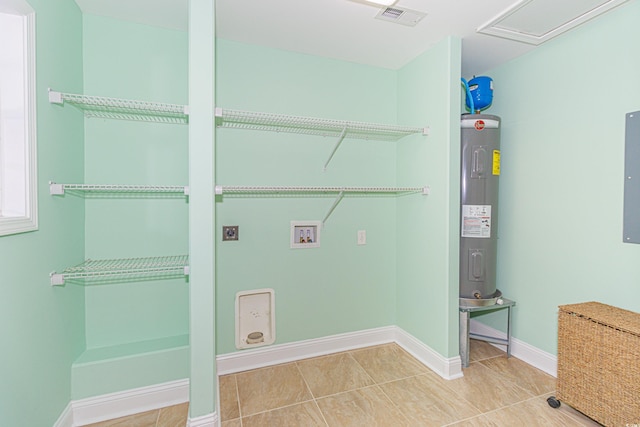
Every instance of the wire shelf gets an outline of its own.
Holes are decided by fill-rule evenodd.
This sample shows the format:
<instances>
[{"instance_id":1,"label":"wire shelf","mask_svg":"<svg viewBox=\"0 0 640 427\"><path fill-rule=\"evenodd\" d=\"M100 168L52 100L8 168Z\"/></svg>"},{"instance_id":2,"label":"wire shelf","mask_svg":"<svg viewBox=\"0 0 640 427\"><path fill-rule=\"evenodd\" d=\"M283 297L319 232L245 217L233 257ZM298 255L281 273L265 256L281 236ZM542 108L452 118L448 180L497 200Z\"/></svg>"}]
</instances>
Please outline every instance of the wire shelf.
<instances>
[{"instance_id":1,"label":"wire shelf","mask_svg":"<svg viewBox=\"0 0 640 427\"><path fill-rule=\"evenodd\" d=\"M185 195L189 195L189 186L155 185L132 185L110 184L61 184L53 182L49 182L51 195L61 195L65 193L65 190L72 191L117 193L181 193Z\"/></svg>"},{"instance_id":2,"label":"wire shelf","mask_svg":"<svg viewBox=\"0 0 640 427\"><path fill-rule=\"evenodd\" d=\"M68 103L83 111L86 118L90 117L151 122L162 123L173 123L184 124L188 123L188 107L183 105L159 103L84 95L64 93L49 90L49 99L50 103L61 104Z\"/></svg>"},{"instance_id":3,"label":"wire shelf","mask_svg":"<svg viewBox=\"0 0 640 427\"><path fill-rule=\"evenodd\" d=\"M93 260L89 259L82 263L76 266L67 268L60 273L54 272L50 274L51 285L62 285L68 280L124 279L129 278L172 276L189 274L188 255L172 256L118 259L100 260Z\"/></svg>"},{"instance_id":4,"label":"wire shelf","mask_svg":"<svg viewBox=\"0 0 640 427\"><path fill-rule=\"evenodd\" d=\"M323 187L301 186L278 186L274 187L262 186L215 186L215 192L218 196L226 193L231 194L253 194L268 193L272 194L285 193L310 194L325 193L358 193L362 194L371 193L413 193L420 192L424 194L428 194L430 188L426 187Z\"/></svg>"},{"instance_id":5,"label":"wire shelf","mask_svg":"<svg viewBox=\"0 0 640 427\"><path fill-rule=\"evenodd\" d=\"M217 126L220 127L294 133L344 138L367 139L389 141L395 141L412 134L428 135L428 128L410 127L360 122L326 119L284 115L259 112L252 112L228 109L216 108Z\"/></svg>"},{"instance_id":6,"label":"wire shelf","mask_svg":"<svg viewBox=\"0 0 640 427\"><path fill-rule=\"evenodd\" d=\"M336 196L334 201L321 222L323 226L343 198L345 194L352 193L361 194L361 195L374 193L379 194L383 193L388 194L401 194L420 193L427 196L431 190L428 186L420 187L322 187L300 186L295 187L287 186L272 187L262 186L221 186L217 185L215 188L215 195L232 194L298 194L302 195L307 194L335 194Z\"/></svg>"}]
</instances>

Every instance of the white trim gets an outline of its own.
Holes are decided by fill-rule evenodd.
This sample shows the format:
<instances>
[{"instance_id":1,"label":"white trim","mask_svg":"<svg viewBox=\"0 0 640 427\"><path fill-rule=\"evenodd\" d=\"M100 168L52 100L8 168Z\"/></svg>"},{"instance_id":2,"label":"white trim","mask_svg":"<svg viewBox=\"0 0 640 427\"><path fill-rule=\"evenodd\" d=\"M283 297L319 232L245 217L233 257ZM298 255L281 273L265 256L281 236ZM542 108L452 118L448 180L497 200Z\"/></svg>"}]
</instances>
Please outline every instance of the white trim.
<instances>
[{"instance_id":1,"label":"white trim","mask_svg":"<svg viewBox=\"0 0 640 427\"><path fill-rule=\"evenodd\" d=\"M477 28L475 32L501 37L534 45L539 45L585 22L601 15L609 10L629 1L627 0L611 0L605 1L589 10L583 12L577 11L578 15L554 27L551 27L541 34L537 34L525 28L527 24L532 25L532 23L528 22L520 28L508 28L509 24L501 24L514 14L535 16L535 12L527 11L526 6L534 0L522 0L517 3L509 7L490 21Z\"/></svg>"},{"instance_id":2,"label":"white trim","mask_svg":"<svg viewBox=\"0 0 640 427\"><path fill-rule=\"evenodd\" d=\"M557 378L557 356L544 351L527 343L512 337L511 350L511 354L521 360ZM506 339L506 333L495 329L484 324L476 320L471 319L470 324L470 332L490 336ZM504 346L498 344L494 344L495 347L504 350Z\"/></svg>"},{"instance_id":3,"label":"white trim","mask_svg":"<svg viewBox=\"0 0 640 427\"><path fill-rule=\"evenodd\" d=\"M218 427L218 417L216 412L209 414L205 415L194 418L189 418L187 421L187 427Z\"/></svg>"},{"instance_id":4,"label":"white trim","mask_svg":"<svg viewBox=\"0 0 640 427\"><path fill-rule=\"evenodd\" d=\"M441 355L402 329L397 328L396 335L397 335L396 342L408 352L426 366L443 378L449 380L459 378L463 376L461 359L459 355L451 358L446 358Z\"/></svg>"},{"instance_id":5,"label":"white trim","mask_svg":"<svg viewBox=\"0 0 640 427\"><path fill-rule=\"evenodd\" d=\"M298 360L387 343L395 342L429 368L447 380L462 377L461 361L459 356L446 358L405 331L395 326L389 326L354 332L243 351L217 356L217 374L222 375L284 363ZM59 418L54 427L75 427L117 418L182 403L189 401L189 379L183 379L79 400L71 401ZM188 419L187 427L213 427L219 425L218 414L214 413Z\"/></svg>"},{"instance_id":6,"label":"white trim","mask_svg":"<svg viewBox=\"0 0 640 427\"><path fill-rule=\"evenodd\" d=\"M183 403L189 401L189 379L183 379L154 385L73 401L70 403L73 411L73 426L80 426L103 421Z\"/></svg>"},{"instance_id":7,"label":"white trim","mask_svg":"<svg viewBox=\"0 0 640 427\"><path fill-rule=\"evenodd\" d=\"M395 342L395 327L390 326L351 333L347 333L284 344L263 347L259 349L242 351L220 355L216 357L218 375L222 375L284 363L343 351L391 342Z\"/></svg>"},{"instance_id":8,"label":"white trim","mask_svg":"<svg viewBox=\"0 0 640 427\"><path fill-rule=\"evenodd\" d=\"M24 85L26 102L25 121L25 168L26 172L25 181L25 205L26 211L24 216L0 218L0 236L16 234L38 230L38 190L37 167L37 128L36 107L37 103L36 92L36 13L25 0L12 0L7 7L19 15L24 15L24 63L26 75Z\"/></svg>"},{"instance_id":9,"label":"white trim","mask_svg":"<svg viewBox=\"0 0 640 427\"><path fill-rule=\"evenodd\" d=\"M341 334L315 339L301 341L220 355L216 357L218 375L223 375L314 357L386 343L395 342L415 357L422 363L445 379L454 379L462 376L461 360L459 356L447 359L403 330L395 326L390 326L349 333Z\"/></svg>"},{"instance_id":10,"label":"white trim","mask_svg":"<svg viewBox=\"0 0 640 427\"><path fill-rule=\"evenodd\" d=\"M54 423L53 427L74 427L73 420L73 411L72 404L70 401L69 403L61 414L57 421Z\"/></svg>"}]
</instances>

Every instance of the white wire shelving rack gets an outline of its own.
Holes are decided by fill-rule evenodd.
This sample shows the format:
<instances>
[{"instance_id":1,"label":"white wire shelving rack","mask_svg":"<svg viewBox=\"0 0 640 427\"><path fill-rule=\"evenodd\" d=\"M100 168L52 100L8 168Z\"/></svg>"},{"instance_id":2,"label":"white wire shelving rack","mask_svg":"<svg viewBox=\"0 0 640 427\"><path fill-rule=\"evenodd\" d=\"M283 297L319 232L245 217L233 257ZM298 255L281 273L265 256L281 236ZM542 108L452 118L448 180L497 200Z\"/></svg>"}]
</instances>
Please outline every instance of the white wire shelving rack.
<instances>
[{"instance_id":1,"label":"white wire shelving rack","mask_svg":"<svg viewBox=\"0 0 640 427\"><path fill-rule=\"evenodd\" d=\"M145 185L113 184L63 184L50 181L49 184L50 195L64 195L66 191L74 191L94 193L94 192L113 193L164 193L189 195L189 186L159 185Z\"/></svg>"},{"instance_id":2,"label":"white wire shelving rack","mask_svg":"<svg viewBox=\"0 0 640 427\"><path fill-rule=\"evenodd\" d=\"M324 224L346 194L358 194L362 195L371 194L387 194L398 195L416 193L420 193L423 195L428 195L430 191L430 187L426 186L420 187L362 187L300 186L229 186L215 185L215 195L233 194L238 195L265 194L294 194L303 195L307 194L311 195L324 194L322 195L336 194L336 198L322 220L322 224Z\"/></svg>"},{"instance_id":3,"label":"white wire shelving rack","mask_svg":"<svg viewBox=\"0 0 640 427\"><path fill-rule=\"evenodd\" d=\"M86 117L104 118L162 123L171 123L184 124L188 123L189 111L188 106L182 105L161 103L84 95L58 92L49 89L49 103L62 105L65 103L71 104L82 111Z\"/></svg>"},{"instance_id":4,"label":"white wire shelving rack","mask_svg":"<svg viewBox=\"0 0 640 427\"><path fill-rule=\"evenodd\" d=\"M175 277L180 275L189 276L189 266L188 255L177 255L169 256L138 258L95 260L89 259L79 265L67 268L60 273L54 272L50 273L51 286L64 285L66 281L112 280L116 279L165 278Z\"/></svg>"},{"instance_id":5,"label":"white wire shelving rack","mask_svg":"<svg viewBox=\"0 0 640 427\"><path fill-rule=\"evenodd\" d=\"M429 127L411 127L363 122L328 119L245 111L229 109L215 108L216 126L223 128L230 128L303 134L338 138L324 166L325 170L342 142L345 138L388 141L397 141L406 136L414 134L429 135Z\"/></svg>"}]
</instances>

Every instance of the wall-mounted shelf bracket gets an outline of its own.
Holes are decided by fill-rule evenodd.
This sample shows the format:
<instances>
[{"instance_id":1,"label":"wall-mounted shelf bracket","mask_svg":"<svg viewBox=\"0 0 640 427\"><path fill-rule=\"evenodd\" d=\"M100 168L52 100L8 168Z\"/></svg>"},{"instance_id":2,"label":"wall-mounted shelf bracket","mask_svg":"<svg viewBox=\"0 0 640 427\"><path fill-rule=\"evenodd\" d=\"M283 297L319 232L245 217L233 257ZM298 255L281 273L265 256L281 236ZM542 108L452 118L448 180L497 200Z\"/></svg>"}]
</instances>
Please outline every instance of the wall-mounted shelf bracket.
<instances>
[{"instance_id":1,"label":"wall-mounted shelf bracket","mask_svg":"<svg viewBox=\"0 0 640 427\"><path fill-rule=\"evenodd\" d=\"M347 131L347 127L345 126L342 131L334 147L329 156L329 157L324 165L324 171L326 171L328 166L328 165L333 157L338 148L341 144L345 137Z\"/></svg>"},{"instance_id":2,"label":"wall-mounted shelf bracket","mask_svg":"<svg viewBox=\"0 0 640 427\"><path fill-rule=\"evenodd\" d=\"M189 194L189 186L169 186L147 185L131 185L109 184L61 184L49 181L50 195L65 195L65 190L74 191L93 192L116 193L181 193L188 197Z\"/></svg>"},{"instance_id":3,"label":"wall-mounted shelf bracket","mask_svg":"<svg viewBox=\"0 0 640 427\"><path fill-rule=\"evenodd\" d=\"M340 191L337 196L332 205L327 212L325 216L322 221L322 226L324 227L326 221L330 216L333 212L344 196L344 191Z\"/></svg>"}]
</instances>

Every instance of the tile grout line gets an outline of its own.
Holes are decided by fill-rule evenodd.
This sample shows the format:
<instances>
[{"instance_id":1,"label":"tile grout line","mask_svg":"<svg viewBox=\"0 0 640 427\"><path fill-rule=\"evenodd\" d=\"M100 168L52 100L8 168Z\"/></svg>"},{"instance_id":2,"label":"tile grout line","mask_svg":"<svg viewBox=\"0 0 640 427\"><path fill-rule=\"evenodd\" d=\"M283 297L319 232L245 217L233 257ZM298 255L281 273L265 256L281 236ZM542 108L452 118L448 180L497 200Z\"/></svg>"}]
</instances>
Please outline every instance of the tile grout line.
<instances>
[{"instance_id":1,"label":"tile grout line","mask_svg":"<svg viewBox=\"0 0 640 427\"><path fill-rule=\"evenodd\" d=\"M491 416L493 413L531 401L535 399L543 398L554 391L546 391L541 394L536 394L520 386L515 382L507 378L501 376L502 379L524 391L531 396L522 400L484 412L474 406L474 405L467 401L470 406L476 409L481 413L477 415L447 424L447 426L454 425L460 422L474 419L486 416ZM500 375L500 371L491 366L488 366L482 362L503 357L505 355L494 355L496 356L487 357L471 361L471 364L477 364L487 369L493 373Z\"/></svg>"},{"instance_id":2,"label":"tile grout line","mask_svg":"<svg viewBox=\"0 0 640 427\"><path fill-rule=\"evenodd\" d=\"M387 381L383 383L377 384L377 385L380 390L384 395L405 419L409 424L410 426L411 422L411 421L401 408L398 406L384 390L380 385L382 384L386 384L390 383L394 381L400 381L405 380L409 378L413 378L423 374L420 374L408 377L402 379L390 381Z\"/></svg>"},{"instance_id":3,"label":"tile grout line","mask_svg":"<svg viewBox=\"0 0 640 427\"><path fill-rule=\"evenodd\" d=\"M377 381L371 376L367 370L353 355L353 351L350 351L346 353L362 370L372 382L373 384L377 384Z\"/></svg>"},{"instance_id":4,"label":"tile grout line","mask_svg":"<svg viewBox=\"0 0 640 427\"><path fill-rule=\"evenodd\" d=\"M536 397L535 393L521 386L516 382L502 375L500 371L480 362L478 362L480 365L487 369L491 372L500 376L500 379L505 381L522 390L528 394L531 394L531 398ZM525 401L530 399L526 399L522 401ZM506 405L509 406L511 405Z\"/></svg>"},{"instance_id":5,"label":"tile grout line","mask_svg":"<svg viewBox=\"0 0 640 427\"><path fill-rule=\"evenodd\" d=\"M288 404L270 409L265 410L254 413L241 417L242 418L248 418L257 415L263 414L274 411L282 409L288 408L305 403L312 402L316 399L308 399L310 400L306 400L289 404ZM231 420L226 420L229 421Z\"/></svg>"},{"instance_id":6,"label":"tile grout line","mask_svg":"<svg viewBox=\"0 0 640 427\"><path fill-rule=\"evenodd\" d=\"M479 412L480 414L473 417L467 418L470 419L481 416L485 414L481 409L465 398L461 396L458 397L463 400L471 407ZM456 395L458 395L458 393L445 382L443 385L451 392ZM471 362L469 366L473 363L480 363L478 362ZM447 380L450 381L457 381L455 380Z\"/></svg>"},{"instance_id":7,"label":"tile grout line","mask_svg":"<svg viewBox=\"0 0 640 427\"><path fill-rule=\"evenodd\" d=\"M319 412L324 422L326 427L329 425L322 410L321 409L318 404L317 399L310 386L307 380L298 363L300 361L295 361L295 363L299 373L301 376L312 398L312 400ZM303 403L305 402L301 402L299 403Z\"/></svg>"},{"instance_id":8,"label":"tile grout line","mask_svg":"<svg viewBox=\"0 0 640 427\"><path fill-rule=\"evenodd\" d=\"M240 401L239 389L237 379L237 375L233 373L233 378L235 386L236 395L236 399L238 407L238 411L240 423L240 427L243 427L243 423L242 418L243 418L242 413L242 409Z\"/></svg>"},{"instance_id":9,"label":"tile grout line","mask_svg":"<svg viewBox=\"0 0 640 427\"><path fill-rule=\"evenodd\" d=\"M157 410L155 425L157 427L158 427L158 423L160 419L160 416L161 408Z\"/></svg>"}]
</instances>

